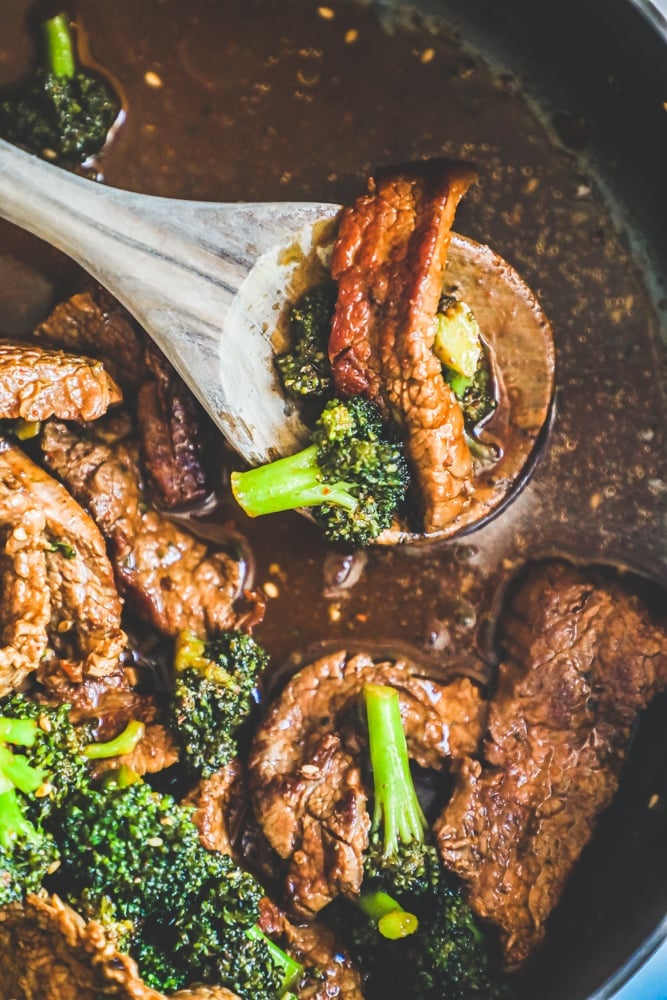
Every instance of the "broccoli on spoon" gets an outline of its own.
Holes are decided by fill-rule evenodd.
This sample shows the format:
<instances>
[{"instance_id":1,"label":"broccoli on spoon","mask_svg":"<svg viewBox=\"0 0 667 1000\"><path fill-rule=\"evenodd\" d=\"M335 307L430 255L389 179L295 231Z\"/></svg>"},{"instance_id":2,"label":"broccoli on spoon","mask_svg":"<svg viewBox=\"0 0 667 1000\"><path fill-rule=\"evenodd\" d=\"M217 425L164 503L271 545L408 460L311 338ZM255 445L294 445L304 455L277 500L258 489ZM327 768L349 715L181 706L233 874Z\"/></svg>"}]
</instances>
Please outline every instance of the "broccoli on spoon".
<instances>
[{"instance_id":1,"label":"broccoli on spoon","mask_svg":"<svg viewBox=\"0 0 667 1000\"><path fill-rule=\"evenodd\" d=\"M231 473L232 494L246 514L253 516L310 507L328 540L360 546L366 545L391 525L393 515L405 496L409 480L408 469L401 444L393 439L383 426L378 410L372 403L356 396L345 400L334 399L327 403L311 432L310 445L296 454L248 471Z\"/></svg>"}]
</instances>

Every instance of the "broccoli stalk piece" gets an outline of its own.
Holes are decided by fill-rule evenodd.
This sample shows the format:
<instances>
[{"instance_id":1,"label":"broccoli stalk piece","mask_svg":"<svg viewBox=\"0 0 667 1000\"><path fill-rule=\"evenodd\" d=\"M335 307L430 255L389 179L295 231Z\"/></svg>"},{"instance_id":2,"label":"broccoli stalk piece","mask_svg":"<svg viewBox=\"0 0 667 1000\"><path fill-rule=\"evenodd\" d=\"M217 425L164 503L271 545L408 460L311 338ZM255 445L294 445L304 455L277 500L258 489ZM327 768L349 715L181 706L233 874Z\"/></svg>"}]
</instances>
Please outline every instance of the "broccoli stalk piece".
<instances>
[{"instance_id":1,"label":"broccoli stalk piece","mask_svg":"<svg viewBox=\"0 0 667 1000\"><path fill-rule=\"evenodd\" d=\"M507 1000L510 992L495 972L492 945L475 922L472 912L440 864L435 848L428 841L426 824L410 772L407 745L401 720L398 692L382 685L367 685L364 689L375 800L370 849L365 859L365 878L356 912L346 914L342 932L347 931L367 978L367 1000L379 1000L388 994L418 996L422 1000ZM360 910L367 916L359 920Z\"/></svg>"},{"instance_id":2,"label":"broccoli stalk piece","mask_svg":"<svg viewBox=\"0 0 667 1000\"><path fill-rule=\"evenodd\" d=\"M330 282L313 287L303 294L290 311L291 350L276 356L275 363L286 392L296 398L324 398L331 394L332 374L328 354L328 342L336 297L336 286Z\"/></svg>"},{"instance_id":3,"label":"broccoli stalk piece","mask_svg":"<svg viewBox=\"0 0 667 1000\"><path fill-rule=\"evenodd\" d=\"M427 870L437 866L432 849L425 844L426 821L417 796L410 771L407 743L402 723L398 693L395 689L381 685L369 684L364 687L364 693L374 791L374 806L369 849L365 861L365 884L359 901L363 910L376 921L378 929L383 936L394 939L414 933L419 923L416 915L405 911L401 905L384 891L387 885L394 891L414 888L415 880L424 879Z\"/></svg>"},{"instance_id":4,"label":"broccoli stalk piece","mask_svg":"<svg viewBox=\"0 0 667 1000\"><path fill-rule=\"evenodd\" d=\"M434 346L435 352L443 364L443 375L461 406L468 435L473 437L475 427L485 419L497 406L489 362L478 323L470 307L464 302L443 294L438 305Z\"/></svg>"},{"instance_id":5,"label":"broccoli stalk piece","mask_svg":"<svg viewBox=\"0 0 667 1000\"><path fill-rule=\"evenodd\" d=\"M361 546L369 543L391 524L393 514L406 495L409 475L401 444L393 439L383 427L377 407L360 397L344 400L334 399L327 403L311 432L311 443L301 452L256 469L232 473L231 484L234 497L247 515L254 516L307 507L312 509L328 540Z\"/></svg>"},{"instance_id":6,"label":"broccoli stalk piece","mask_svg":"<svg viewBox=\"0 0 667 1000\"><path fill-rule=\"evenodd\" d=\"M255 925L246 931L246 937L251 940L262 942L266 947L276 967L280 972L281 978L279 997L288 998L294 995L288 992L292 986L298 983L304 973L304 966L277 945Z\"/></svg>"},{"instance_id":7,"label":"broccoli stalk piece","mask_svg":"<svg viewBox=\"0 0 667 1000\"><path fill-rule=\"evenodd\" d=\"M131 753L143 737L145 733L145 727L143 723L137 720L130 720L123 731L111 740L87 744L82 749L83 756L89 760L106 759Z\"/></svg>"},{"instance_id":8,"label":"broccoli stalk piece","mask_svg":"<svg viewBox=\"0 0 667 1000\"><path fill-rule=\"evenodd\" d=\"M253 697L259 678L268 663L268 655L251 637L240 631L229 631L212 640L205 641L184 630L177 640L175 659L175 677L169 703L169 719L185 760L195 773L208 777L227 763L238 753L237 734L250 715L255 703Z\"/></svg>"},{"instance_id":9,"label":"broccoli stalk piece","mask_svg":"<svg viewBox=\"0 0 667 1000\"><path fill-rule=\"evenodd\" d=\"M0 103L0 134L9 141L22 145L39 155L58 162L76 164L99 152L106 141L109 130L117 118L120 110L119 100L104 81L78 68L68 18L62 13L43 23L44 62L24 89L10 95Z\"/></svg>"},{"instance_id":10,"label":"broccoli stalk piece","mask_svg":"<svg viewBox=\"0 0 667 1000\"><path fill-rule=\"evenodd\" d=\"M58 853L52 838L29 818L27 810L29 802L45 785L45 774L43 770L32 765L23 754L15 752L14 747L30 748L35 744L38 723L32 720L2 716L0 723L0 905L21 899L25 892L36 891L52 865L57 863Z\"/></svg>"}]
</instances>

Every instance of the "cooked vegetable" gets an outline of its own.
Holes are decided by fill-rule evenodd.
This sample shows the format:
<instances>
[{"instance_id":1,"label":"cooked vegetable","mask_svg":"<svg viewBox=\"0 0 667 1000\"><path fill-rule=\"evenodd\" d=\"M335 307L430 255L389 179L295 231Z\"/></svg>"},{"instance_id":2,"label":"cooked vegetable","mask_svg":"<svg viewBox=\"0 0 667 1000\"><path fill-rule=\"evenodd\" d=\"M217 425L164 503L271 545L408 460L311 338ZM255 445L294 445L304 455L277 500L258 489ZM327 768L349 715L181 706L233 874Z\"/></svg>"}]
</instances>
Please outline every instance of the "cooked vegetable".
<instances>
[{"instance_id":1,"label":"cooked vegetable","mask_svg":"<svg viewBox=\"0 0 667 1000\"><path fill-rule=\"evenodd\" d=\"M23 89L8 96L0 104L0 134L9 141L22 145L43 157L65 163L82 163L86 158L99 152L106 140L109 130L118 116L120 107L117 97L103 80L77 67L71 30L66 15L60 14L44 22L44 64L36 70L33 77Z\"/></svg>"},{"instance_id":2,"label":"cooked vegetable","mask_svg":"<svg viewBox=\"0 0 667 1000\"><path fill-rule=\"evenodd\" d=\"M107 773L99 786L93 783L86 760L117 756L132 750L144 727L133 720L117 738L103 743L88 743L86 729L71 725L68 706L49 710L18 694L0 703L0 902L7 903L41 887L57 892L86 917L99 919L110 931L118 947L134 956L146 981L156 989L171 990L195 981L224 985L248 1000L275 1000L302 976L302 966L266 938L256 925L263 888L227 856L202 847L190 808L179 806L171 796L159 794L126 767Z\"/></svg>"},{"instance_id":3,"label":"cooked vegetable","mask_svg":"<svg viewBox=\"0 0 667 1000\"><path fill-rule=\"evenodd\" d=\"M444 376L461 405L468 433L497 406L494 394L488 359L484 350L479 326L473 312L467 304L450 296L442 296L436 317L436 330L434 344L434 351L443 364Z\"/></svg>"},{"instance_id":4,"label":"cooked vegetable","mask_svg":"<svg viewBox=\"0 0 667 1000\"><path fill-rule=\"evenodd\" d=\"M482 348L479 325L471 309L463 302L450 297L443 297L440 302L436 319L436 329L434 345L435 352L445 366L455 372L468 378L473 376L478 366L482 353Z\"/></svg>"},{"instance_id":5,"label":"cooked vegetable","mask_svg":"<svg viewBox=\"0 0 667 1000\"><path fill-rule=\"evenodd\" d=\"M204 641L188 632L181 633L177 642L174 684L170 699L169 713L173 731L181 747L184 759L194 771L206 777L223 767L237 752L237 733L250 714L255 703L253 696L259 677L268 663L268 654L249 636L239 631L229 631L212 640Z\"/></svg>"},{"instance_id":6,"label":"cooked vegetable","mask_svg":"<svg viewBox=\"0 0 667 1000\"><path fill-rule=\"evenodd\" d=\"M52 864L57 863L58 853L53 840L40 825L35 825L28 816L27 804L44 785L45 774L41 769L30 764L24 755L15 751L14 747L31 747L35 742L37 726L36 721L2 716L0 720L0 906L21 899L24 893L37 890Z\"/></svg>"},{"instance_id":7,"label":"cooked vegetable","mask_svg":"<svg viewBox=\"0 0 667 1000\"><path fill-rule=\"evenodd\" d=\"M314 286L305 292L290 311L291 350L276 356L275 362L286 392L295 397L321 398L330 395L332 387L332 375L328 355L328 341L336 298L336 287L333 282Z\"/></svg>"},{"instance_id":8,"label":"cooked vegetable","mask_svg":"<svg viewBox=\"0 0 667 1000\"><path fill-rule=\"evenodd\" d=\"M358 958L368 975L368 1000L388 996L415 996L423 1000L499 1000L509 996L507 985L495 974L490 942L476 925L471 911L440 865L434 848L426 839L426 825L410 773L407 746L402 726L398 691L381 685L367 685L364 690L366 706L375 803L371 839L360 909L371 916L370 920L345 914ZM378 923L372 907L386 908ZM401 925L407 923L407 933L400 933Z\"/></svg>"},{"instance_id":9,"label":"cooked vegetable","mask_svg":"<svg viewBox=\"0 0 667 1000\"><path fill-rule=\"evenodd\" d=\"M375 406L359 396L344 400L334 399L326 404L311 433L311 444L302 451L262 467L232 474L231 483L234 496L247 515L254 516L305 507L314 508L314 516L329 540L361 546L367 544L391 524L393 514L405 496L409 475L401 444L394 440L384 427Z\"/></svg>"},{"instance_id":10,"label":"cooked vegetable","mask_svg":"<svg viewBox=\"0 0 667 1000\"><path fill-rule=\"evenodd\" d=\"M131 753L145 734L145 725L137 720L130 720L125 729L114 738L108 741L99 743L91 743L82 748L82 755L89 760L106 759Z\"/></svg>"},{"instance_id":11,"label":"cooked vegetable","mask_svg":"<svg viewBox=\"0 0 667 1000\"><path fill-rule=\"evenodd\" d=\"M203 848L189 808L178 805L171 796L159 794L141 780L125 786L109 780L102 788L81 787L68 803L61 819L60 843L62 862L57 878L72 905L89 916L102 915L128 927L126 949L137 960L143 979L156 990L169 991L194 982L223 985L249 1000L275 1000L301 976L301 967L269 942L256 926L263 889L227 855Z\"/></svg>"}]
</instances>

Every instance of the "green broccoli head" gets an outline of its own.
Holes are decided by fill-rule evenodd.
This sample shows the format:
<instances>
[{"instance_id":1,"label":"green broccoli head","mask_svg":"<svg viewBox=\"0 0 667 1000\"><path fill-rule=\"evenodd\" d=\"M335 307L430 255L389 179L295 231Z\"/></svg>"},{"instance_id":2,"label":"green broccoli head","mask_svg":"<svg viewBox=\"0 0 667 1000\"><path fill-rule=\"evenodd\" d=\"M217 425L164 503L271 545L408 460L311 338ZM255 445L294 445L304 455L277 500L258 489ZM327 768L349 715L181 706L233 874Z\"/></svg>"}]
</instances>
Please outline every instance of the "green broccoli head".
<instances>
[{"instance_id":1,"label":"green broccoli head","mask_svg":"<svg viewBox=\"0 0 667 1000\"><path fill-rule=\"evenodd\" d=\"M81 163L102 148L112 125L118 117L120 106L118 99L102 80L77 68L69 24L65 15L59 15L44 23L46 57L45 65L39 68L25 89L0 101L0 134L9 141L22 145L41 156L64 163Z\"/></svg>"},{"instance_id":2,"label":"green broccoli head","mask_svg":"<svg viewBox=\"0 0 667 1000\"><path fill-rule=\"evenodd\" d=\"M512 992L509 982L501 973L498 944L476 924L473 914L457 888L442 870L439 877L426 890L422 885L412 892L397 891L394 905L400 903L400 909L389 914L392 920L404 913L415 915L417 925L411 933L391 935L378 932L377 923L367 906L350 909L349 904L340 907L337 916L341 932L359 961L366 978L365 996L370 1000L385 1000L386 996L414 996L424 1000L510 1000Z\"/></svg>"},{"instance_id":3,"label":"green broccoli head","mask_svg":"<svg viewBox=\"0 0 667 1000\"><path fill-rule=\"evenodd\" d=\"M0 905L21 899L25 893L39 889L45 876L58 861L58 853L54 840L42 827L40 801L48 798L47 772L34 764L25 753L34 747L39 732L37 720L16 714L10 708L10 714L0 714ZM5 699L4 709L9 708Z\"/></svg>"},{"instance_id":4,"label":"green broccoli head","mask_svg":"<svg viewBox=\"0 0 667 1000\"><path fill-rule=\"evenodd\" d=\"M360 397L333 399L326 404L311 432L311 444L301 452L259 468L232 474L231 483L234 496L244 511L251 516L309 507L329 540L357 546L365 546L391 524L393 515L405 496L409 480L409 473L402 446L384 427L377 407Z\"/></svg>"},{"instance_id":5,"label":"green broccoli head","mask_svg":"<svg viewBox=\"0 0 667 1000\"><path fill-rule=\"evenodd\" d=\"M412 995L428 1000L497 1000L510 997L498 974L492 945L477 926L471 911L441 865L435 846L429 842L425 820L410 771L407 743L402 724L398 691L388 686L369 684L364 687L370 758L372 768L374 808L369 849L365 857L364 881L355 912L344 911L343 923L368 979L368 1000L381 1000L390 989L393 995Z\"/></svg>"},{"instance_id":6,"label":"green broccoli head","mask_svg":"<svg viewBox=\"0 0 667 1000\"><path fill-rule=\"evenodd\" d=\"M275 357L275 363L285 390L288 394L297 398L321 398L330 395L332 386L332 374L328 354L328 343L332 318L336 300L336 286L332 281L311 288L304 293L290 311L290 328L291 350Z\"/></svg>"},{"instance_id":7,"label":"green broccoli head","mask_svg":"<svg viewBox=\"0 0 667 1000\"><path fill-rule=\"evenodd\" d=\"M169 703L170 724L181 747L184 759L195 772L207 778L237 755L237 734L254 707L253 695L260 676L268 664L268 654L251 637L240 631L229 631L212 640L201 640L189 632L182 633L177 642L174 684Z\"/></svg>"},{"instance_id":8,"label":"green broccoli head","mask_svg":"<svg viewBox=\"0 0 667 1000\"><path fill-rule=\"evenodd\" d=\"M264 936L255 930L263 889L252 876L239 868L229 856L203 848L190 809L177 804L171 796L159 794L140 780L124 787L111 780L99 788L79 788L61 819L59 842L63 861L55 879L74 907L90 916L100 912L120 925L130 924L126 939L127 950L135 959L147 984L158 990L173 990L193 982L222 984L243 997L270 1000L280 995L284 974Z\"/></svg>"}]
</instances>

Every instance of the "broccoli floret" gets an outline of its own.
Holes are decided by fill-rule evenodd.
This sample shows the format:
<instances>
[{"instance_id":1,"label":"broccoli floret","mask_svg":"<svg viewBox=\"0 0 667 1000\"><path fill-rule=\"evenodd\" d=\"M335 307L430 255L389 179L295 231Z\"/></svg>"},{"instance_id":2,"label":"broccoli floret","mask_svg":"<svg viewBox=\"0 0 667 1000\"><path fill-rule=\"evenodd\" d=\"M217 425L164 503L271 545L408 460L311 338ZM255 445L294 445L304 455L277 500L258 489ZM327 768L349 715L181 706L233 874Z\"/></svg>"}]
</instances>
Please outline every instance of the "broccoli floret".
<instances>
[{"instance_id":1,"label":"broccoli floret","mask_svg":"<svg viewBox=\"0 0 667 1000\"><path fill-rule=\"evenodd\" d=\"M425 842L426 821L411 777L407 745L401 719L398 692L390 687L370 684L365 686L364 691L374 792L374 807L369 847L365 859L365 878L361 902L368 914L375 895L384 898L387 889L392 893L421 892L430 887L437 876L439 865L435 849ZM418 921L400 917L407 934L417 930ZM389 922L385 919L377 927L383 935Z\"/></svg>"},{"instance_id":2,"label":"broccoli floret","mask_svg":"<svg viewBox=\"0 0 667 1000\"><path fill-rule=\"evenodd\" d=\"M35 744L38 724L33 720L2 715L0 719L0 906L21 899L26 892L37 890L50 869L58 861L58 852L53 840L40 825L32 822L28 812L28 805L45 786L45 772L31 764L23 753L17 752L16 747L29 748Z\"/></svg>"},{"instance_id":3,"label":"broccoli floret","mask_svg":"<svg viewBox=\"0 0 667 1000\"><path fill-rule=\"evenodd\" d=\"M365 879L356 913L345 912L345 922L355 950L368 978L368 1000L385 998L390 987L393 995L419 996L420 1000L501 1000L510 996L507 986L495 973L492 947L458 890L440 864L434 846L428 842L425 821L411 775L406 741L401 720L398 692L388 686L366 685L364 692L368 722L369 750L373 774L374 806L370 849L365 862Z\"/></svg>"},{"instance_id":4,"label":"broccoli floret","mask_svg":"<svg viewBox=\"0 0 667 1000\"><path fill-rule=\"evenodd\" d=\"M290 324L291 350L275 357L275 363L286 392L295 397L323 398L331 395L332 375L328 354L328 342L336 297L336 286L331 282L314 287L304 293L290 311Z\"/></svg>"},{"instance_id":5,"label":"broccoli floret","mask_svg":"<svg viewBox=\"0 0 667 1000\"><path fill-rule=\"evenodd\" d=\"M65 163L81 163L101 150L109 131L119 114L120 106L118 99L104 81L77 67L71 31L67 16L60 13L43 24L45 56L44 65L37 69L27 87L0 102L0 134L9 141L22 145L43 157Z\"/></svg>"},{"instance_id":6,"label":"broccoli floret","mask_svg":"<svg viewBox=\"0 0 667 1000\"><path fill-rule=\"evenodd\" d=\"M256 926L263 889L228 856L202 847L190 808L178 805L171 796L159 794L141 780L124 787L111 781L101 788L81 788L69 803L62 820L60 843L62 862L57 877L72 904L90 916L101 910L121 925L128 922L127 950L135 959L146 982L158 991L173 990L193 982L224 985L248 1000L272 1000L285 992L302 973L302 968L265 938Z\"/></svg>"},{"instance_id":7,"label":"broccoli floret","mask_svg":"<svg viewBox=\"0 0 667 1000\"><path fill-rule=\"evenodd\" d=\"M253 516L306 507L313 508L313 514L329 540L361 546L369 543L391 524L393 514L405 496L410 476L401 445L384 429L377 407L359 396L345 400L333 399L327 403L311 432L311 443L302 451L262 467L232 474L231 483L234 496L247 515Z\"/></svg>"},{"instance_id":8,"label":"broccoli floret","mask_svg":"<svg viewBox=\"0 0 667 1000\"><path fill-rule=\"evenodd\" d=\"M237 733L249 716L254 705L253 695L260 676L268 664L268 654L249 636L239 631L229 631L212 640L204 641L189 632L180 633L176 648L174 684L169 703L170 722L186 763L198 774L207 777L221 768L237 754Z\"/></svg>"}]
</instances>

